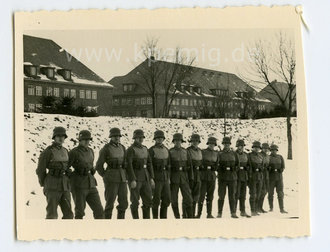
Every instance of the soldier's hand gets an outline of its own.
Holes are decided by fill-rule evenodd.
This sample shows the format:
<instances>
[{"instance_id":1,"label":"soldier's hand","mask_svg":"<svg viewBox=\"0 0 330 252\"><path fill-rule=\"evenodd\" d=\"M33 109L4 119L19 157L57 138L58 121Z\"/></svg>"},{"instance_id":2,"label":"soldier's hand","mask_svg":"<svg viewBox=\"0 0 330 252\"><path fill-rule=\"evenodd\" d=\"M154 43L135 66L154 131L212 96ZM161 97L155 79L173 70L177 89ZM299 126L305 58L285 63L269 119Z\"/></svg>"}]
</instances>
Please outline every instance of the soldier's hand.
<instances>
[{"instance_id":1,"label":"soldier's hand","mask_svg":"<svg viewBox=\"0 0 330 252\"><path fill-rule=\"evenodd\" d=\"M131 187L132 189L136 188L137 184L135 180L134 179L131 183Z\"/></svg>"},{"instance_id":2,"label":"soldier's hand","mask_svg":"<svg viewBox=\"0 0 330 252\"><path fill-rule=\"evenodd\" d=\"M153 190L155 187L155 183L153 179L151 177L150 181L151 187Z\"/></svg>"}]
</instances>

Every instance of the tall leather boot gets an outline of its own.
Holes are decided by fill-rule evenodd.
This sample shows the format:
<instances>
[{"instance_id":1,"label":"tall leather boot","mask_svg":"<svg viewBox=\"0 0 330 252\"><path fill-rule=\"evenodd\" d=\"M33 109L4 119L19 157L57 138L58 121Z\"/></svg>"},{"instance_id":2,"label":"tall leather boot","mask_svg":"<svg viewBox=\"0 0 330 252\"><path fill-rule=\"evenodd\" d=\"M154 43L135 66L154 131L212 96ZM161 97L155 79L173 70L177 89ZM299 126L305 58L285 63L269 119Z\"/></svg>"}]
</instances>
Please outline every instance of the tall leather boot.
<instances>
[{"instance_id":1,"label":"tall leather boot","mask_svg":"<svg viewBox=\"0 0 330 252\"><path fill-rule=\"evenodd\" d=\"M158 219L158 207L153 207L152 210L153 219Z\"/></svg>"},{"instance_id":2,"label":"tall leather boot","mask_svg":"<svg viewBox=\"0 0 330 252\"><path fill-rule=\"evenodd\" d=\"M218 213L217 218L221 218L222 217L222 213L224 202L224 200L220 200L219 198L218 203Z\"/></svg>"},{"instance_id":3,"label":"tall leather boot","mask_svg":"<svg viewBox=\"0 0 330 252\"><path fill-rule=\"evenodd\" d=\"M212 215L212 201L207 202L209 201L207 201L206 205L207 211L207 218L214 218Z\"/></svg>"},{"instance_id":4,"label":"tall leather boot","mask_svg":"<svg viewBox=\"0 0 330 252\"><path fill-rule=\"evenodd\" d=\"M150 219L150 208L143 208L143 219Z\"/></svg>"},{"instance_id":5,"label":"tall leather boot","mask_svg":"<svg viewBox=\"0 0 330 252\"><path fill-rule=\"evenodd\" d=\"M111 219L112 217L112 213L111 212L109 213L108 211L106 214L105 212L105 216L104 214L105 219Z\"/></svg>"},{"instance_id":6,"label":"tall leather boot","mask_svg":"<svg viewBox=\"0 0 330 252\"><path fill-rule=\"evenodd\" d=\"M139 216L138 209L132 209L131 207L131 212L133 220L134 219L139 219Z\"/></svg>"},{"instance_id":7,"label":"tall leather boot","mask_svg":"<svg viewBox=\"0 0 330 252\"><path fill-rule=\"evenodd\" d=\"M160 210L160 219L167 219L167 207L161 207Z\"/></svg>"},{"instance_id":8,"label":"tall leather boot","mask_svg":"<svg viewBox=\"0 0 330 252\"><path fill-rule=\"evenodd\" d=\"M231 216L233 218L238 218L238 216L236 214L236 210L235 203L236 205L236 200L230 200L229 202L230 206Z\"/></svg>"},{"instance_id":9,"label":"tall leather boot","mask_svg":"<svg viewBox=\"0 0 330 252\"><path fill-rule=\"evenodd\" d=\"M250 199L250 203L251 213L252 216L258 216L259 215L256 211L256 201L252 199Z\"/></svg>"},{"instance_id":10,"label":"tall leather boot","mask_svg":"<svg viewBox=\"0 0 330 252\"><path fill-rule=\"evenodd\" d=\"M194 218L193 213L193 207L191 206L187 207L186 208L186 212L187 218Z\"/></svg>"},{"instance_id":11,"label":"tall leather boot","mask_svg":"<svg viewBox=\"0 0 330 252\"><path fill-rule=\"evenodd\" d=\"M270 210L268 211L272 212L273 210L273 197L268 197L269 204Z\"/></svg>"},{"instance_id":12,"label":"tall leather boot","mask_svg":"<svg viewBox=\"0 0 330 252\"><path fill-rule=\"evenodd\" d=\"M174 215L176 219L180 219L180 215L178 205L176 204L172 204L172 208Z\"/></svg>"},{"instance_id":13,"label":"tall leather boot","mask_svg":"<svg viewBox=\"0 0 330 252\"><path fill-rule=\"evenodd\" d=\"M117 219L125 219L125 211L118 211L117 214Z\"/></svg>"},{"instance_id":14,"label":"tall leather boot","mask_svg":"<svg viewBox=\"0 0 330 252\"><path fill-rule=\"evenodd\" d=\"M283 198L278 198L279 205L280 209L280 212L284 214L288 213L288 212L284 210L284 202Z\"/></svg>"},{"instance_id":15,"label":"tall leather boot","mask_svg":"<svg viewBox=\"0 0 330 252\"><path fill-rule=\"evenodd\" d=\"M266 213L268 212L264 210L263 207L264 200L265 196L261 196L259 203L260 212L262 213Z\"/></svg>"},{"instance_id":16,"label":"tall leather boot","mask_svg":"<svg viewBox=\"0 0 330 252\"><path fill-rule=\"evenodd\" d=\"M201 217L203 207L203 203L198 203L198 211L197 209L198 212L196 217L199 218Z\"/></svg>"}]
</instances>

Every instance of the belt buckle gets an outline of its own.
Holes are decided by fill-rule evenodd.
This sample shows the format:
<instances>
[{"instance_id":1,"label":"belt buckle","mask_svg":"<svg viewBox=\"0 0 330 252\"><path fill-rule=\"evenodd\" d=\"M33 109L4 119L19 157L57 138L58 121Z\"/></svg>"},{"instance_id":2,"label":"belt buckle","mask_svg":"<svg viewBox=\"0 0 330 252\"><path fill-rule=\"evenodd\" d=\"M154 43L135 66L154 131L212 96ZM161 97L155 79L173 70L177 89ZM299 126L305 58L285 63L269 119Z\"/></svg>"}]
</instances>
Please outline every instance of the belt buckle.
<instances>
[{"instance_id":1,"label":"belt buckle","mask_svg":"<svg viewBox=\"0 0 330 252\"><path fill-rule=\"evenodd\" d=\"M240 167L240 170L244 170L244 167Z\"/></svg>"},{"instance_id":2,"label":"belt buckle","mask_svg":"<svg viewBox=\"0 0 330 252\"><path fill-rule=\"evenodd\" d=\"M273 170L276 172L277 172L277 169Z\"/></svg>"},{"instance_id":3,"label":"belt buckle","mask_svg":"<svg viewBox=\"0 0 330 252\"><path fill-rule=\"evenodd\" d=\"M230 171L231 168L230 167L226 167L226 170L229 171Z\"/></svg>"},{"instance_id":4,"label":"belt buckle","mask_svg":"<svg viewBox=\"0 0 330 252\"><path fill-rule=\"evenodd\" d=\"M166 170L166 167L164 167L163 170Z\"/></svg>"},{"instance_id":5,"label":"belt buckle","mask_svg":"<svg viewBox=\"0 0 330 252\"><path fill-rule=\"evenodd\" d=\"M207 170L211 170L213 168L211 166L207 166Z\"/></svg>"},{"instance_id":6,"label":"belt buckle","mask_svg":"<svg viewBox=\"0 0 330 252\"><path fill-rule=\"evenodd\" d=\"M259 168L256 168L257 173L259 170Z\"/></svg>"},{"instance_id":7,"label":"belt buckle","mask_svg":"<svg viewBox=\"0 0 330 252\"><path fill-rule=\"evenodd\" d=\"M147 167L146 163L145 165L144 163L143 168L146 169Z\"/></svg>"},{"instance_id":8,"label":"belt buckle","mask_svg":"<svg viewBox=\"0 0 330 252\"><path fill-rule=\"evenodd\" d=\"M182 167L179 167L179 171L182 171Z\"/></svg>"},{"instance_id":9,"label":"belt buckle","mask_svg":"<svg viewBox=\"0 0 330 252\"><path fill-rule=\"evenodd\" d=\"M196 170L199 170L199 166L198 167L197 165Z\"/></svg>"}]
</instances>

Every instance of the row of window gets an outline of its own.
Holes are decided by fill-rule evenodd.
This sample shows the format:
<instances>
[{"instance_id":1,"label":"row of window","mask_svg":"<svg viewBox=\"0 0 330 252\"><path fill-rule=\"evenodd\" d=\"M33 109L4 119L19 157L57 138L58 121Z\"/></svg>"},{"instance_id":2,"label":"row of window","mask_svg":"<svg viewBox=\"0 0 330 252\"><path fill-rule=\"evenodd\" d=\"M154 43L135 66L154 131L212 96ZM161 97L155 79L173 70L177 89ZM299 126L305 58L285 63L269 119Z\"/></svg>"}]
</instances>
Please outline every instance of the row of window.
<instances>
[{"instance_id":1,"label":"row of window","mask_svg":"<svg viewBox=\"0 0 330 252\"><path fill-rule=\"evenodd\" d=\"M28 112L33 112L37 111L37 112L41 110L42 108L42 104L37 104L29 103L28 106Z\"/></svg>"},{"instance_id":2,"label":"row of window","mask_svg":"<svg viewBox=\"0 0 330 252\"><path fill-rule=\"evenodd\" d=\"M113 100L113 104L114 106L123 105L151 105L152 103L152 98L150 97L140 97L138 98L124 98L118 99L120 98L114 98Z\"/></svg>"},{"instance_id":3,"label":"row of window","mask_svg":"<svg viewBox=\"0 0 330 252\"><path fill-rule=\"evenodd\" d=\"M96 100L97 98L97 91L93 90L79 90L79 98L82 99L91 99ZM37 86L29 85L28 88L28 95L32 96L36 95L37 96L41 96L43 95L42 86ZM46 96L51 96L60 97L60 88L58 88L46 87ZM76 89L72 89L64 88L63 91L63 96L66 97L70 97L77 98Z\"/></svg>"}]
</instances>

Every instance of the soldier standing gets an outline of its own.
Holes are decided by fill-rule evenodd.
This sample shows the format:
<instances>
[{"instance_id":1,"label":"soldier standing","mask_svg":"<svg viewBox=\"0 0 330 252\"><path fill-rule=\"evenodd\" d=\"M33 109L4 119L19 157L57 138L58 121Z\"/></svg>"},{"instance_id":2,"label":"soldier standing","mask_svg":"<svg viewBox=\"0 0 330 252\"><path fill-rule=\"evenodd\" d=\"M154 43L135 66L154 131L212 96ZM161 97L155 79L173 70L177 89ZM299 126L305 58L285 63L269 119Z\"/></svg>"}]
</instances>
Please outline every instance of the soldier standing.
<instances>
[{"instance_id":1,"label":"soldier standing","mask_svg":"<svg viewBox=\"0 0 330 252\"><path fill-rule=\"evenodd\" d=\"M249 155L249 183L250 201L250 205L252 216L256 216L260 214L257 213L256 205L258 201L259 203L261 193L262 185L263 173L264 159L262 155L260 153L261 146L260 142L256 141L254 141L252 147L252 151Z\"/></svg>"},{"instance_id":2,"label":"soldier standing","mask_svg":"<svg viewBox=\"0 0 330 252\"><path fill-rule=\"evenodd\" d=\"M202 165L202 159L203 159L202 155L202 151L198 146L200 143L200 135L196 134L192 134L192 135L189 141L192 145L187 148L187 150L191 158L192 169L193 169L194 178L191 182L190 186L192 194L193 203L193 207L192 209L193 213L193 217L196 217L197 217L197 215L195 216L196 208L196 206L199 200L201 187L200 169Z\"/></svg>"},{"instance_id":3,"label":"soldier standing","mask_svg":"<svg viewBox=\"0 0 330 252\"><path fill-rule=\"evenodd\" d=\"M284 210L284 201L283 182L283 178L282 174L285 168L285 165L283 157L281 155L277 154L278 150L278 146L276 145L271 145L270 150L271 152L269 162L270 171L269 176L269 192L268 197L270 209L270 211L273 211L273 201L274 189L276 188L278 199L280 211L282 213L288 213L288 212Z\"/></svg>"},{"instance_id":4,"label":"soldier standing","mask_svg":"<svg viewBox=\"0 0 330 252\"><path fill-rule=\"evenodd\" d=\"M263 156L264 160L263 179L261 193L259 201L256 210L261 213L266 213L268 212L263 209L263 205L264 199L265 197L268 192L269 188L269 157L268 153L269 149L269 145L268 143L264 143L262 144L262 148L261 155Z\"/></svg>"},{"instance_id":5,"label":"soldier standing","mask_svg":"<svg viewBox=\"0 0 330 252\"><path fill-rule=\"evenodd\" d=\"M177 133L173 135L173 139L174 147L170 149L170 154L171 176L171 193L172 207L174 214L175 218L179 219L180 217L179 209L178 204L178 193L180 188L183 199L183 212L186 212L188 218L193 218L192 207L192 197L190 187L189 185L191 180L193 180L193 171L191 167L191 159L187 150L180 146L184 142L182 134Z\"/></svg>"},{"instance_id":6,"label":"soldier standing","mask_svg":"<svg viewBox=\"0 0 330 252\"><path fill-rule=\"evenodd\" d=\"M149 149L149 153L152 160L152 164L154 169L155 185L154 193L153 198L152 210L153 218L158 220L159 204L160 206L160 211L159 216L162 220L167 218L167 209L170 204L171 199L170 182L170 173L169 154L169 150L164 146L163 142L165 138L164 132L160 130L156 130L154 134L155 145Z\"/></svg>"},{"instance_id":7,"label":"soldier standing","mask_svg":"<svg viewBox=\"0 0 330 252\"><path fill-rule=\"evenodd\" d=\"M57 207L59 205L62 211L63 215L62 219L73 219L73 213L71 207L70 185L69 176L70 171L68 168L68 163L69 159L68 150L61 145L64 143L65 138L67 138L66 131L63 127L55 127L53 131L53 143L49 146L41 153L36 171L41 186L44 187L44 192L47 202L46 212L47 210L46 219L58 219Z\"/></svg>"},{"instance_id":8,"label":"soldier standing","mask_svg":"<svg viewBox=\"0 0 330 252\"><path fill-rule=\"evenodd\" d=\"M232 218L237 218L235 206L236 202L235 195L236 197L237 181L237 169L239 166L239 161L236 153L230 149L231 139L228 137L224 137L222 143L224 147L223 151L219 153L219 161L218 184L218 193L219 197L218 202L218 218L222 218L222 212L225 198L226 194L226 188L228 188L229 200L230 209Z\"/></svg>"},{"instance_id":9,"label":"soldier standing","mask_svg":"<svg viewBox=\"0 0 330 252\"><path fill-rule=\"evenodd\" d=\"M121 133L119 128L111 128L109 138L110 138L110 142L106 144L101 150L99 156L96 166L96 169L100 175L103 179L105 188L105 196L106 204L104 213L106 219L111 219L115 200L118 199L117 214L117 219L125 219L125 212L128 206L127 192L127 180L125 160L126 150L124 146L120 143ZM106 169L104 169L104 163L108 164L107 165Z\"/></svg>"},{"instance_id":10,"label":"soldier standing","mask_svg":"<svg viewBox=\"0 0 330 252\"><path fill-rule=\"evenodd\" d=\"M93 150L89 146L91 139L92 141L91 133L87 130L81 130L78 139L80 144L69 152L69 168L72 166L74 170L70 177L71 186L72 190L71 190L74 202L75 202L75 219L82 219L85 214L86 201L93 212L94 219L104 219L104 213L103 209L97 188L96 189L97 183L95 177L94 179L95 170L93 166L94 160L94 154Z\"/></svg>"},{"instance_id":11,"label":"soldier standing","mask_svg":"<svg viewBox=\"0 0 330 252\"><path fill-rule=\"evenodd\" d=\"M130 188L131 196L130 194L131 204L131 211L133 219L139 219L138 209L140 196L141 196L143 204L142 206L143 214L143 219L150 219L150 208L152 205L152 189L155 185L153 178L154 178L154 174L151 159L147 147L142 144L145 137L144 132L140 129L138 129L133 132L133 136L134 142L127 150L127 167L128 175L130 183Z\"/></svg>"},{"instance_id":12,"label":"soldier standing","mask_svg":"<svg viewBox=\"0 0 330 252\"><path fill-rule=\"evenodd\" d=\"M219 153L215 148L217 145L217 139L213 137L209 137L207 143L208 147L202 151L202 164L200 172L201 184L201 188L198 209L198 213L197 217L199 218L201 217L204 200L206 195L207 218L214 218L212 215L212 204L214 196L215 185L216 179L216 172L218 168L218 163Z\"/></svg>"},{"instance_id":13,"label":"soldier standing","mask_svg":"<svg viewBox=\"0 0 330 252\"><path fill-rule=\"evenodd\" d=\"M237 150L236 151L239 160L240 166L238 172L237 188L235 209L236 208L237 209L238 202L239 200L240 216L245 217L250 217L250 216L246 214L245 208L246 192L248 181L248 155L244 150L245 143L244 140L243 140L238 139L236 143Z\"/></svg>"}]
</instances>

